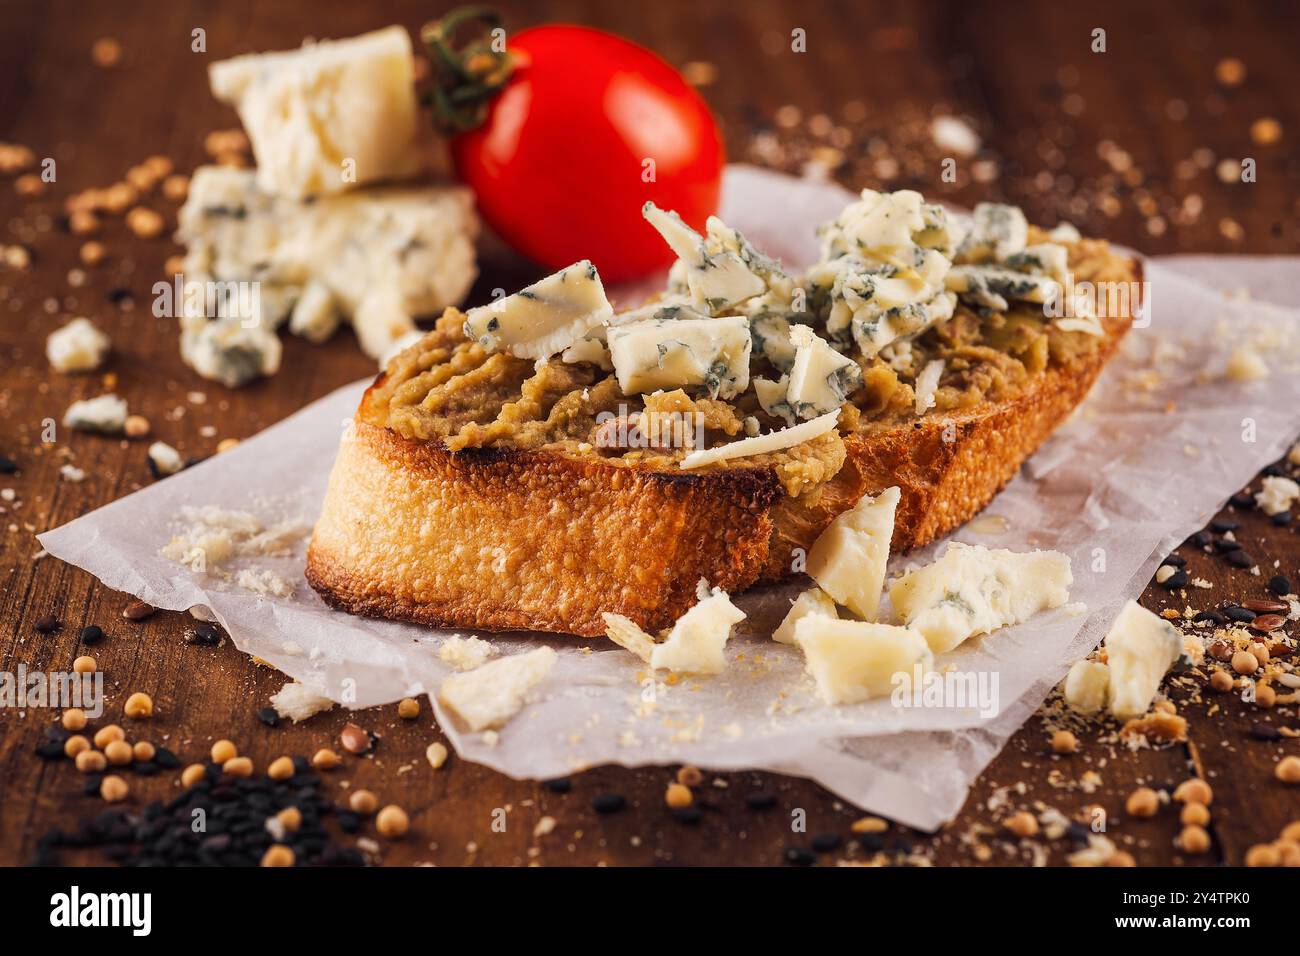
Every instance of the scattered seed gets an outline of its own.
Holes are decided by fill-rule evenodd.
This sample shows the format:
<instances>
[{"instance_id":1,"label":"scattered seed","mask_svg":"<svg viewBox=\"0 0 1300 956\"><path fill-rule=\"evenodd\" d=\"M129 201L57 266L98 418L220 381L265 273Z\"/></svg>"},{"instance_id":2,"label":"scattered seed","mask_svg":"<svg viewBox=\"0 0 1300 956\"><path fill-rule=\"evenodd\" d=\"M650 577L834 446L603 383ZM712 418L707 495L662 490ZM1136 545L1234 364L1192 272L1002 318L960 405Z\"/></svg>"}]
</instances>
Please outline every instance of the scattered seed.
<instances>
[{"instance_id":1,"label":"scattered seed","mask_svg":"<svg viewBox=\"0 0 1300 956\"><path fill-rule=\"evenodd\" d=\"M162 215L146 207L134 207L126 216L126 225L138 237L148 239L155 238L163 232L165 225Z\"/></svg>"},{"instance_id":2,"label":"scattered seed","mask_svg":"<svg viewBox=\"0 0 1300 956\"><path fill-rule=\"evenodd\" d=\"M1275 741L1281 739L1281 733L1274 725L1262 722L1254 722L1251 727L1251 733L1254 738L1264 741Z\"/></svg>"},{"instance_id":3,"label":"scattered seed","mask_svg":"<svg viewBox=\"0 0 1300 956\"><path fill-rule=\"evenodd\" d=\"M122 48L119 41L111 37L104 37L95 41L91 49L92 62L100 68L109 69L118 65L122 57Z\"/></svg>"},{"instance_id":4,"label":"scattered seed","mask_svg":"<svg viewBox=\"0 0 1300 956\"><path fill-rule=\"evenodd\" d=\"M124 712L127 717L142 719L151 717L153 713L153 701L147 694L140 692L135 692L128 698L124 706Z\"/></svg>"},{"instance_id":5,"label":"scattered seed","mask_svg":"<svg viewBox=\"0 0 1300 956\"><path fill-rule=\"evenodd\" d=\"M187 788L192 786L205 778L207 773L207 768L202 764L192 764L185 768L181 775L181 784Z\"/></svg>"},{"instance_id":6,"label":"scattered seed","mask_svg":"<svg viewBox=\"0 0 1300 956\"><path fill-rule=\"evenodd\" d=\"M252 776L254 769L254 765L251 759L245 756L236 756L227 760L222 763L222 772L228 775L237 777L246 778Z\"/></svg>"},{"instance_id":7,"label":"scattered seed","mask_svg":"<svg viewBox=\"0 0 1300 956\"><path fill-rule=\"evenodd\" d=\"M107 803L119 802L125 799L129 793L129 786L123 778L115 774L106 776L101 780L100 795Z\"/></svg>"},{"instance_id":8,"label":"scattered seed","mask_svg":"<svg viewBox=\"0 0 1300 956\"><path fill-rule=\"evenodd\" d=\"M104 749L104 755L109 765L124 766L131 763L133 758L133 750L131 745L124 740L113 740Z\"/></svg>"},{"instance_id":9,"label":"scattered seed","mask_svg":"<svg viewBox=\"0 0 1300 956\"><path fill-rule=\"evenodd\" d=\"M696 767L689 765L683 765L678 771L676 775L676 779L679 784L686 787L698 787L703 781L703 773Z\"/></svg>"},{"instance_id":10,"label":"scattered seed","mask_svg":"<svg viewBox=\"0 0 1300 956\"><path fill-rule=\"evenodd\" d=\"M1300 783L1300 757L1290 755L1283 758L1275 767L1276 778L1286 784L1295 784Z\"/></svg>"},{"instance_id":11,"label":"scattered seed","mask_svg":"<svg viewBox=\"0 0 1300 956\"><path fill-rule=\"evenodd\" d=\"M813 866L816 862L816 855L810 850L803 847L787 847L784 851L783 857L785 862L790 865L797 866Z\"/></svg>"},{"instance_id":12,"label":"scattered seed","mask_svg":"<svg viewBox=\"0 0 1300 956\"><path fill-rule=\"evenodd\" d=\"M144 762L153 761L156 754L156 750L153 744L147 741L138 741L132 747L132 756L135 761Z\"/></svg>"},{"instance_id":13,"label":"scattered seed","mask_svg":"<svg viewBox=\"0 0 1300 956\"><path fill-rule=\"evenodd\" d=\"M567 777L556 778L546 781L544 785L553 792L561 794L566 794L571 791L572 785L571 779Z\"/></svg>"},{"instance_id":14,"label":"scattered seed","mask_svg":"<svg viewBox=\"0 0 1300 956\"><path fill-rule=\"evenodd\" d=\"M133 600L126 605L121 615L125 618L132 621L141 621L155 614L156 608L140 600Z\"/></svg>"},{"instance_id":15,"label":"scattered seed","mask_svg":"<svg viewBox=\"0 0 1300 956\"><path fill-rule=\"evenodd\" d=\"M1207 852L1211 846L1211 842L1209 834L1201 825L1190 824L1183 827L1178 839L1179 845L1187 854L1198 855Z\"/></svg>"},{"instance_id":16,"label":"scattered seed","mask_svg":"<svg viewBox=\"0 0 1300 956\"><path fill-rule=\"evenodd\" d=\"M125 740L125 734L122 728L115 724L110 724L101 728L94 734L93 741L95 746L102 750L111 742Z\"/></svg>"},{"instance_id":17,"label":"scattered seed","mask_svg":"<svg viewBox=\"0 0 1300 956\"><path fill-rule=\"evenodd\" d=\"M620 811L626 806L626 797L619 793L608 792L599 794L593 798L591 805L595 813L608 814Z\"/></svg>"},{"instance_id":18,"label":"scattered seed","mask_svg":"<svg viewBox=\"0 0 1300 956\"><path fill-rule=\"evenodd\" d=\"M270 779L278 781L287 779L294 775L295 770L292 759L286 756L282 756L272 761L267 770L267 774Z\"/></svg>"},{"instance_id":19,"label":"scattered seed","mask_svg":"<svg viewBox=\"0 0 1300 956\"><path fill-rule=\"evenodd\" d=\"M1233 689L1234 683L1233 678L1225 671L1220 669L1213 672L1210 681L1210 685L1213 690L1220 693L1225 693Z\"/></svg>"},{"instance_id":20,"label":"scattered seed","mask_svg":"<svg viewBox=\"0 0 1300 956\"><path fill-rule=\"evenodd\" d=\"M1253 675L1259 666L1259 662L1253 653L1243 650L1239 650L1232 655L1231 662L1232 668L1239 674L1246 676Z\"/></svg>"},{"instance_id":21,"label":"scattered seed","mask_svg":"<svg viewBox=\"0 0 1300 956\"><path fill-rule=\"evenodd\" d=\"M260 866L274 868L294 867L296 858L294 852L291 848L282 844L272 844L261 857Z\"/></svg>"},{"instance_id":22,"label":"scattered seed","mask_svg":"<svg viewBox=\"0 0 1300 956\"><path fill-rule=\"evenodd\" d=\"M92 674L96 672L97 668L97 664L96 659L90 656L84 655L76 658L73 663L73 672L80 674Z\"/></svg>"},{"instance_id":23,"label":"scattered seed","mask_svg":"<svg viewBox=\"0 0 1300 956\"><path fill-rule=\"evenodd\" d=\"M1203 827L1207 825L1211 818L1210 812L1205 804L1199 803L1187 803L1180 813L1180 822L1186 825L1191 825Z\"/></svg>"},{"instance_id":24,"label":"scattered seed","mask_svg":"<svg viewBox=\"0 0 1300 956\"><path fill-rule=\"evenodd\" d=\"M693 803L693 795L690 788L680 783L675 782L668 785L665 795L665 801L668 807L678 809L689 806Z\"/></svg>"},{"instance_id":25,"label":"scattered seed","mask_svg":"<svg viewBox=\"0 0 1300 956\"><path fill-rule=\"evenodd\" d=\"M352 811L363 816L368 816L374 813L378 808L378 799L370 790L360 789L350 794L349 801L349 806Z\"/></svg>"},{"instance_id":26,"label":"scattered seed","mask_svg":"<svg viewBox=\"0 0 1300 956\"><path fill-rule=\"evenodd\" d=\"M62 626L62 622L56 617L52 615L48 615L38 618L34 625L35 629L41 633L51 633L59 630Z\"/></svg>"},{"instance_id":27,"label":"scattered seed","mask_svg":"<svg viewBox=\"0 0 1300 956\"><path fill-rule=\"evenodd\" d=\"M411 720L419 717L420 707L419 702L414 698L407 697L402 699L398 705L398 714L401 719Z\"/></svg>"},{"instance_id":28,"label":"scattered seed","mask_svg":"<svg viewBox=\"0 0 1300 956\"><path fill-rule=\"evenodd\" d=\"M1076 752L1078 748L1078 742L1076 736L1071 732L1067 730L1057 730L1053 735L1051 739L1051 749L1054 753L1061 754L1067 754Z\"/></svg>"},{"instance_id":29,"label":"scattered seed","mask_svg":"<svg viewBox=\"0 0 1300 956\"><path fill-rule=\"evenodd\" d=\"M360 754L369 750L371 746L371 739L369 734L357 725L349 723L341 731L339 741L343 749L353 754Z\"/></svg>"},{"instance_id":30,"label":"scattered seed","mask_svg":"<svg viewBox=\"0 0 1300 956\"><path fill-rule=\"evenodd\" d=\"M775 795L767 792L755 792L746 795L744 801L747 807L752 810L766 810L776 805L777 800Z\"/></svg>"},{"instance_id":31,"label":"scattered seed","mask_svg":"<svg viewBox=\"0 0 1300 956\"><path fill-rule=\"evenodd\" d=\"M211 749L210 754L212 761L217 764L223 765L228 761L238 756L238 751L236 746L232 741L225 739L221 739L214 743Z\"/></svg>"},{"instance_id":32,"label":"scattered seed","mask_svg":"<svg viewBox=\"0 0 1300 956\"><path fill-rule=\"evenodd\" d=\"M87 723L87 718L83 709L77 708L70 708L62 712L61 721L61 725L67 730L75 732L84 729Z\"/></svg>"},{"instance_id":33,"label":"scattered seed","mask_svg":"<svg viewBox=\"0 0 1300 956\"><path fill-rule=\"evenodd\" d=\"M1276 693L1270 685L1257 683L1255 690L1255 703L1258 708L1265 709L1270 709L1276 704Z\"/></svg>"},{"instance_id":34,"label":"scattered seed","mask_svg":"<svg viewBox=\"0 0 1300 956\"><path fill-rule=\"evenodd\" d=\"M1034 815L1027 811L1019 811L1006 819L1003 824L1005 828L1018 837L1027 838L1035 836L1039 829L1038 822Z\"/></svg>"},{"instance_id":35,"label":"scattered seed","mask_svg":"<svg viewBox=\"0 0 1300 956\"><path fill-rule=\"evenodd\" d=\"M1226 559L1229 564L1235 567L1242 568L1249 568L1254 566L1255 562L1252 556L1244 550L1234 550L1227 555Z\"/></svg>"},{"instance_id":36,"label":"scattered seed","mask_svg":"<svg viewBox=\"0 0 1300 956\"><path fill-rule=\"evenodd\" d=\"M1282 596L1292 593L1291 583L1285 576L1278 574L1270 578L1267 585L1268 590L1275 595Z\"/></svg>"},{"instance_id":37,"label":"scattered seed","mask_svg":"<svg viewBox=\"0 0 1300 956\"><path fill-rule=\"evenodd\" d=\"M88 738L80 734L72 734L64 743L64 753L70 758L75 759L81 753L91 749L91 744Z\"/></svg>"},{"instance_id":38,"label":"scattered seed","mask_svg":"<svg viewBox=\"0 0 1300 956\"><path fill-rule=\"evenodd\" d=\"M1154 817L1159 808L1159 796L1153 789L1146 787L1139 787L1130 794L1126 801L1126 810L1130 816L1144 818Z\"/></svg>"},{"instance_id":39,"label":"scattered seed","mask_svg":"<svg viewBox=\"0 0 1300 956\"><path fill-rule=\"evenodd\" d=\"M379 813L376 819L376 830L382 836L389 839L396 839L405 835L409 828L409 819L405 811L397 805L386 805Z\"/></svg>"},{"instance_id":40,"label":"scattered seed","mask_svg":"<svg viewBox=\"0 0 1300 956\"><path fill-rule=\"evenodd\" d=\"M260 722L269 727L278 727L280 723L280 717L277 711L272 707L265 707L258 710L257 717Z\"/></svg>"},{"instance_id":41,"label":"scattered seed","mask_svg":"<svg viewBox=\"0 0 1300 956\"><path fill-rule=\"evenodd\" d=\"M315 768L321 770L328 770L338 767L342 761L340 756L335 752L326 748L322 748L315 753L311 760L311 765Z\"/></svg>"},{"instance_id":42,"label":"scattered seed","mask_svg":"<svg viewBox=\"0 0 1300 956\"><path fill-rule=\"evenodd\" d=\"M1250 627L1255 630L1266 633L1274 631L1282 627L1285 622L1284 618L1276 614L1262 614L1250 623Z\"/></svg>"},{"instance_id":43,"label":"scattered seed","mask_svg":"<svg viewBox=\"0 0 1300 956\"><path fill-rule=\"evenodd\" d=\"M83 773L100 773L107 767L107 758L100 750L84 750L75 756L75 765L77 770Z\"/></svg>"},{"instance_id":44,"label":"scattered seed","mask_svg":"<svg viewBox=\"0 0 1300 956\"><path fill-rule=\"evenodd\" d=\"M431 767L436 770L441 768L445 763L448 757L448 750L441 742L434 742L429 745L426 750L426 757Z\"/></svg>"},{"instance_id":45,"label":"scattered seed","mask_svg":"<svg viewBox=\"0 0 1300 956\"><path fill-rule=\"evenodd\" d=\"M1182 783L1174 790L1173 797L1175 801L1191 804L1199 804L1209 807L1213 801L1213 791L1209 784L1199 778L1190 778Z\"/></svg>"}]
</instances>

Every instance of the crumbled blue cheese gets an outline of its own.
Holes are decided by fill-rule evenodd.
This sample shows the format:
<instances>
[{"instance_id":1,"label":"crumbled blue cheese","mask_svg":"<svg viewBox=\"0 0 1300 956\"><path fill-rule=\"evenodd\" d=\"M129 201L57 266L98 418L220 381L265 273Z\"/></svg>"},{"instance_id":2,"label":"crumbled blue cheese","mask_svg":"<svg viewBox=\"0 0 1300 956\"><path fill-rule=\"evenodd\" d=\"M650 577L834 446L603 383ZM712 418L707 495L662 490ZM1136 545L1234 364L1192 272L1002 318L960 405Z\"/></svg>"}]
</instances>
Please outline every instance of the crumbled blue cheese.
<instances>
[{"instance_id":1,"label":"crumbled blue cheese","mask_svg":"<svg viewBox=\"0 0 1300 956\"><path fill-rule=\"evenodd\" d=\"M185 362L203 377L219 382L230 388L236 388L263 376L273 375L279 369L283 347L277 336L259 323L247 324L237 318L208 319L201 314L187 313L181 316L181 354Z\"/></svg>"},{"instance_id":2,"label":"crumbled blue cheese","mask_svg":"<svg viewBox=\"0 0 1300 956\"><path fill-rule=\"evenodd\" d=\"M930 408L936 404L936 392L946 364L943 360L932 360L925 365L916 379L915 386L915 411L918 416L922 415Z\"/></svg>"},{"instance_id":3,"label":"crumbled blue cheese","mask_svg":"<svg viewBox=\"0 0 1300 956\"><path fill-rule=\"evenodd\" d=\"M790 610L772 635L774 641L793 645L795 629L800 621L809 616L820 616L836 620L839 616L835 601L819 587L813 587L804 591L795 599Z\"/></svg>"},{"instance_id":4,"label":"crumbled blue cheese","mask_svg":"<svg viewBox=\"0 0 1300 956\"><path fill-rule=\"evenodd\" d=\"M809 419L836 409L845 403L849 394L858 388L862 380L861 370L856 362L836 351L810 328L801 324L790 328L789 335L797 351L788 376L786 402L796 418Z\"/></svg>"},{"instance_id":5,"label":"crumbled blue cheese","mask_svg":"<svg viewBox=\"0 0 1300 956\"><path fill-rule=\"evenodd\" d=\"M476 637L463 637L459 635L452 635L443 642L439 649L439 659L460 671L468 671L483 666L496 652L496 648L486 641Z\"/></svg>"},{"instance_id":6,"label":"crumbled blue cheese","mask_svg":"<svg viewBox=\"0 0 1300 956\"><path fill-rule=\"evenodd\" d=\"M150 468L155 477L165 477L181 471L184 467L184 461L175 448L161 441L156 441L149 446L147 453Z\"/></svg>"},{"instance_id":7,"label":"crumbled blue cheese","mask_svg":"<svg viewBox=\"0 0 1300 956\"><path fill-rule=\"evenodd\" d=\"M901 496L899 487L889 487L875 496L866 495L851 509L837 516L813 544L807 555L807 572L828 595L863 620L874 620L883 588L897 506Z\"/></svg>"},{"instance_id":8,"label":"crumbled blue cheese","mask_svg":"<svg viewBox=\"0 0 1300 956\"><path fill-rule=\"evenodd\" d=\"M839 414L839 408L832 412L815 419L787 428L702 450L694 451L683 459L680 465L683 471L737 458L767 454L810 441L834 430Z\"/></svg>"},{"instance_id":9,"label":"crumbled blue cheese","mask_svg":"<svg viewBox=\"0 0 1300 956\"><path fill-rule=\"evenodd\" d=\"M309 281L293 306L289 322L290 331L316 344L322 343L331 337L341 322L342 317L332 294L324 284L318 281Z\"/></svg>"},{"instance_id":10,"label":"crumbled blue cheese","mask_svg":"<svg viewBox=\"0 0 1300 956\"><path fill-rule=\"evenodd\" d=\"M1119 719L1128 719L1145 714L1156 694L1165 675L1183 654L1183 642L1180 632L1171 624L1130 599L1113 623L1104 640L1110 676L1108 695L1110 712Z\"/></svg>"},{"instance_id":11,"label":"crumbled blue cheese","mask_svg":"<svg viewBox=\"0 0 1300 956\"><path fill-rule=\"evenodd\" d=\"M750 331L753 342L752 352L755 357L763 357L782 373L788 373L794 364L796 350L791 335L791 323L779 314L763 313L750 317Z\"/></svg>"},{"instance_id":12,"label":"crumbled blue cheese","mask_svg":"<svg viewBox=\"0 0 1300 956\"><path fill-rule=\"evenodd\" d=\"M753 381L754 391L761 407L770 416L783 419L789 425L794 425L796 418L795 412L787 400L789 376L784 374L778 381L757 376Z\"/></svg>"},{"instance_id":13,"label":"crumbled blue cheese","mask_svg":"<svg viewBox=\"0 0 1300 956\"><path fill-rule=\"evenodd\" d=\"M251 170L206 166L196 170L179 217L178 239L187 246L184 271L186 311L257 324L271 334L287 318L294 330L313 338L324 338L332 321L326 298L343 318L353 321L364 352L376 358L386 353L393 342L415 329L414 317L434 314L461 300L476 276L474 244L477 225L468 191L458 187L373 187L303 203L260 190ZM188 288L192 282L206 292L191 304ZM301 316L289 317L298 302L303 302ZM246 306L232 311L230 301Z\"/></svg>"},{"instance_id":14,"label":"crumbled blue cheese","mask_svg":"<svg viewBox=\"0 0 1300 956\"><path fill-rule=\"evenodd\" d=\"M1064 686L1064 697L1068 706L1081 713L1092 714L1099 712L1106 706L1109 690L1110 678L1110 669L1106 664L1094 661L1080 660L1073 665L1067 675Z\"/></svg>"},{"instance_id":15,"label":"crumbled blue cheese","mask_svg":"<svg viewBox=\"0 0 1300 956\"><path fill-rule=\"evenodd\" d=\"M794 629L794 642L805 655L805 668L815 681L818 695L831 706L854 704L871 698L890 695L897 674L912 679L918 666L924 671L933 667L933 654L924 637L914 630L891 625L839 619L813 614L800 619Z\"/></svg>"},{"instance_id":16,"label":"crumbled blue cheese","mask_svg":"<svg viewBox=\"0 0 1300 956\"><path fill-rule=\"evenodd\" d=\"M1255 495L1255 500L1260 509L1270 516L1281 514L1289 511L1294 503L1300 498L1300 484L1291 479L1277 476L1268 476L1263 479L1260 492Z\"/></svg>"},{"instance_id":17,"label":"crumbled blue cheese","mask_svg":"<svg viewBox=\"0 0 1300 956\"><path fill-rule=\"evenodd\" d=\"M438 701L472 731L477 732L501 727L521 710L530 691L544 680L556 663L558 656L552 648L543 646L528 652L495 660L468 671L451 675L442 682L438 692Z\"/></svg>"},{"instance_id":18,"label":"crumbled blue cheese","mask_svg":"<svg viewBox=\"0 0 1300 956\"><path fill-rule=\"evenodd\" d=\"M80 316L49 335L46 342L46 355L52 367L59 372L80 372L91 371L99 367L111 348L110 338L85 318Z\"/></svg>"},{"instance_id":19,"label":"crumbled blue cheese","mask_svg":"<svg viewBox=\"0 0 1300 956\"><path fill-rule=\"evenodd\" d=\"M974 209L970 228L956 251L956 258L966 262L1002 261L1025 250L1028 240L1028 223L1022 209L1011 205L988 203L980 203Z\"/></svg>"},{"instance_id":20,"label":"crumbled blue cheese","mask_svg":"<svg viewBox=\"0 0 1300 956\"><path fill-rule=\"evenodd\" d=\"M76 401L66 410L62 421L65 426L76 430L109 434L117 434L122 432L128 413L128 409L126 401L115 394L105 394L92 399Z\"/></svg>"},{"instance_id":21,"label":"crumbled blue cheese","mask_svg":"<svg viewBox=\"0 0 1300 956\"><path fill-rule=\"evenodd\" d=\"M545 359L569 348L591 331L608 322L613 315L597 270L589 260L582 260L548 276L512 295L498 299L490 304L469 310L464 326L466 336L490 351L505 351L520 358Z\"/></svg>"},{"instance_id":22,"label":"crumbled blue cheese","mask_svg":"<svg viewBox=\"0 0 1300 956\"><path fill-rule=\"evenodd\" d=\"M979 265L957 265L946 274L946 287L980 307L1005 312L1009 307L1009 300L1021 301L1048 305L1054 303L1061 293L1061 285L1052 278L995 266Z\"/></svg>"},{"instance_id":23,"label":"crumbled blue cheese","mask_svg":"<svg viewBox=\"0 0 1300 956\"><path fill-rule=\"evenodd\" d=\"M684 307L671 306L659 311L659 317L611 327L607 333L611 361L621 389L627 395L648 393L661 389L699 386L711 397L728 399L745 390L749 383L749 364L752 345L748 320L745 316L704 317Z\"/></svg>"},{"instance_id":24,"label":"crumbled blue cheese","mask_svg":"<svg viewBox=\"0 0 1300 956\"><path fill-rule=\"evenodd\" d=\"M402 178L415 174L421 164L416 142L418 115L412 47L406 28L395 26L349 39L309 43L299 50L245 55L210 65L209 80L215 98L236 107L255 153L259 186L268 192L293 198L347 191L359 184Z\"/></svg>"},{"instance_id":25,"label":"crumbled blue cheese","mask_svg":"<svg viewBox=\"0 0 1300 956\"><path fill-rule=\"evenodd\" d=\"M1069 556L1051 550L1022 553L954 543L950 544L941 558L925 567L909 572L891 586L890 595L895 610L907 625L922 633L936 654L950 650L970 637L1024 621L1041 610L1058 607L1068 602L1072 577Z\"/></svg>"},{"instance_id":26,"label":"crumbled blue cheese","mask_svg":"<svg viewBox=\"0 0 1300 956\"><path fill-rule=\"evenodd\" d=\"M643 216L658 231L683 264L679 271L684 273L685 286L697 307L715 315L766 292L770 277L782 274L778 264L755 250L741 234L713 216L706 222L706 235L702 236L684 222L677 213L661 209L648 201L643 208Z\"/></svg>"}]
</instances>

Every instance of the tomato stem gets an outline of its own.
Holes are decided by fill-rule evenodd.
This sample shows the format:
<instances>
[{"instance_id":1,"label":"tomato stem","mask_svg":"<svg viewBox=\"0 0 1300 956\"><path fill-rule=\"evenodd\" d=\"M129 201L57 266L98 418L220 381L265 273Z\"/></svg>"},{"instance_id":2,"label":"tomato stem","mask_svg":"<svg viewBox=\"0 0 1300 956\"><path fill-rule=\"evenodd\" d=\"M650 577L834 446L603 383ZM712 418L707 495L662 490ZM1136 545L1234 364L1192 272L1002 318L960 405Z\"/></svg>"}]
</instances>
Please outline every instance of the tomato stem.
<instances>
[{"instance_id":1,"label":"tomato stem","mask_svg":"<svg viewBox=\"0 0 1300 956\"><path fill-rule=\"evenodd\" d=\"M485 121L490 101L507 84L513 69L513 61L505 47L500 15L489 6L458 7L440 19L426 24L421 30L421 39L429 49L434 69L435 84L426 98L432 104L435 122L444 133L451 135L475 128ZM455 36L464 25L474 29L462 47L456 47Z\"/></svg>"}]
</instances>

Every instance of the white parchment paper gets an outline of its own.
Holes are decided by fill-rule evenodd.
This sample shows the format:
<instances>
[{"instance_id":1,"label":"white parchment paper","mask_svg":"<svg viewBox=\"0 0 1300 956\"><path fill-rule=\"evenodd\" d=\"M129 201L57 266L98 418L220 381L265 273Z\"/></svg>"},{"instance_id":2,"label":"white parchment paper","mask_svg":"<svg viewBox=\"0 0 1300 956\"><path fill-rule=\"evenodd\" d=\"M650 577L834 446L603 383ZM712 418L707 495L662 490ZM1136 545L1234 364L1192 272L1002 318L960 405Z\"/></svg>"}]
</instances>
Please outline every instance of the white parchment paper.
<instances>
[{"instance_id":1,"label":"white parchment paper","mask_svg":"<svg viewBox=\"0 0 1300 956\"><path fill-rule=\"evenodd\" d=\"M810 777L862 808L929 830L957 813L974 778L1036 708L1072 662L1100 639L1122 602L1140 593L1163 555L1196 529L1262 466L1280 456L1300 432L1300 312L1292 308L1300 282L1300 260L1182 257L1147 261L1151 327L1135 329L1083 407L1057 432L979 518L952 538L1016 550L1055 548L1072 556L1077 606L1046 613L1025 624L965 644L939 662L983 677L997 707L899 707L886 700L833 709L818 703L798 652L768 638L802 584L758 590L736 599L749 616L728 645L729 668L716 678L638 683L642 662L602 640L526 634L483 635L507 655L547 642L559 652L559 662L525 709L494 738L464 732L434 701L437 717L460 755L517 777L546 778L604 763L639 765L687 762L714 769L761 768ZM250 561L276 571L296 585L291 598L257 596L224 577L192 572L159 556L182 505L210 505L251 512L265 522L316 519L339 439L366 383L355 383L326 397L228 452L39 537L50 554L90 571L107 585L169 610L206 606L239 646L333 699L361 708L435 690L449 671L436 654L449 632L354 617L328 609L302 578L304 542L289 556ZM725 180L723 218L766 251L797 267L816 255L812 229L851 199L842 189L735 166ZM1233 346L1255 343L1272 367L1269 379L1244 385L1221 374ZM891 561L891 571L929 559L943 543ZM624 289L617 298L630 305L639 293Z\"/></svg>"}]
</instances>

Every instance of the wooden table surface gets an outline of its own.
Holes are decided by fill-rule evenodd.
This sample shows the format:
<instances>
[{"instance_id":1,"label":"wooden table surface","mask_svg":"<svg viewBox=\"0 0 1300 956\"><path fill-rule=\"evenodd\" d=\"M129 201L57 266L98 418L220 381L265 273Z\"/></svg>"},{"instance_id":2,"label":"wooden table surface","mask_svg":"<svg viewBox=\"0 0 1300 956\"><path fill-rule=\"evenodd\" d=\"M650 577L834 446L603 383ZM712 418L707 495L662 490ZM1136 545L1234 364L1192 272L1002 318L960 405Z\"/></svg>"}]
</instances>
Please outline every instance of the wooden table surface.
<instances>
[{"instance_id":1,"label":"wooden table surface","mask_svg":"<svg viewBox=\"0 0 1300 956\"><path fill-rule=\"evenodd\" d=\"M691 827L668 815L662 795L675 769L596 769L575 778L567 795L452 758L440 772L425 763L424 748L441 736L426 707L414 722L398 720L394 707L325 714L295 727L267 728L255 716L284 678L233 649L187 645L190 616L165 612L137 624L120 617L127 599L55 559L40 559L34 536L150 483L144 443L58 431L57 442L42 443L42 423L103 389L102 376L54 374L42 354L46 335L73 315L86 315L112 335L115 389L186 457L207 456L221 439L247 437L342 384L374 372L346 330L321 348L287 336L282 372L237 392L200 378L179 361L176 322L151 315L149 289L177 249L167 239L139 240L112 219L97 237L108 249L106 263L84 268L62 215L64 198L82 188L110 184L151 153L168 155L187 171L204 161L203 136L237 121L207 93L206 63L237 53L295 46L307 35L344 36L396 22L414 29L446 5L425 3L78 3L6 2L0 39L0 137L57 160L57 183L33 200L0 181L1 244L21 244L33 258L29 269L0 266L0 450L22 466L0 482L16 492L0 519L0 669L66 670L78 654L79 629L96 622L109 636L92 651L106 677L111 716L136 689L152 694L159 716L132 735L166 743L187 762L201 758L216 738L231 738L262 767L281 753L309 753L330 744L349 719L382 735L382 746L328 775L330 792L363 786L411 811L414 833L382 850L388 863L511 864L781 863L784 849L820 832L847 835L859 812L808 781L757 773L708 774L697 795L704 817ZM503 4L511 28L563 18L612 29L647 44L695 77L724 126L731 157L799 170L809 161L853 186L914 186L959 202L1008 197L1048 224L1062 218L1148 252L1295 253L1300 246L1294 5L1275 4L957 4L660 2L652 5L558 1ZM1051 805L1071 816L1096 803L1111 815L1110 836L1142 863L1234 862L1300 814L1296 797L1270 774L1280 753L1300 753L1300 742L1252 740L1252 724L1298 727L1294 705L1262 712L1232 695L1179 702L1191 725L1188 744L1131 752L1097 729L1082 733L1078 755L1051 756L1042 715L1031 720L983 774L956 822L934 837L889 827L883 859L953 864L1063 862L1070 841L1008 841L996 828L1010 810ZM33 754L55 712L0 712L0 864L27 862L43 830L100 809L68 762L44 762ZM1136 785L1173 785L1193 772L1215 787L1212 852L1185 861L1173 843L1180 824L1171 809L1148 820L1124 820L1123 799ZM943 184L926 123L933 111L967 116L985 142L982 167L963 159L957 184ZM1249 511L1238 535L1258 557L1300 577L1297 533ZM1263 595L1259 579L1184 545L1190 571L1213 582L1200 605ZM515 287L538 271L488 243L474 301L495 286ZM175 778L132 778L131 806L175 791ZM92 64L91 47L102 36L120 40L123 61L110 69ZM1218 166L1247 157L1257 160L1257 182L1221 182ZM589 801L605 790L627 795L626 811L597 817ZM1182 607L1182 599L1152 587L1142 599L1151 608ZM758 791L776 795L771 810L747 810L745 796ZM820 860L867 859L872 854L851 844ZM47 614L64 622L58 633L40 634L33 625ZM87 472L81 484L59 479L68 461ZM1265 116L1280 123L1280 143L1255 126ZM154 196L147 203L173 221L177 205ZM207 53L191 52L191 30L205 29ZM795 28L806 30L807 53L789 50ZM790 832L795 809L806 811L807 834ZM1242 83L1224 85L1234 77L1227 56L1245 65ZM541 817L555 817L554 833L533 836ZM1106 29L1106 52L1090 51L1097 27ZM500 808L507 810L504 833L491 826Z\"/></svg>"}]
</instances>

